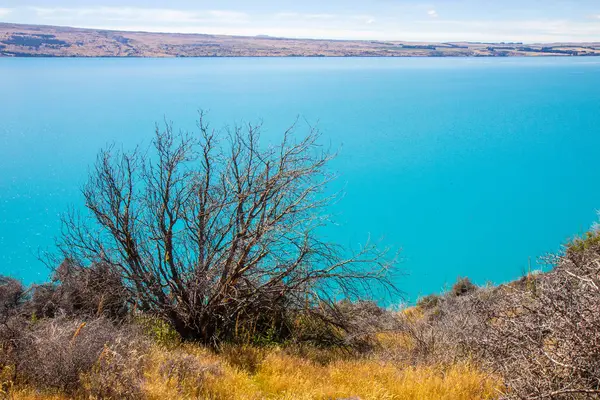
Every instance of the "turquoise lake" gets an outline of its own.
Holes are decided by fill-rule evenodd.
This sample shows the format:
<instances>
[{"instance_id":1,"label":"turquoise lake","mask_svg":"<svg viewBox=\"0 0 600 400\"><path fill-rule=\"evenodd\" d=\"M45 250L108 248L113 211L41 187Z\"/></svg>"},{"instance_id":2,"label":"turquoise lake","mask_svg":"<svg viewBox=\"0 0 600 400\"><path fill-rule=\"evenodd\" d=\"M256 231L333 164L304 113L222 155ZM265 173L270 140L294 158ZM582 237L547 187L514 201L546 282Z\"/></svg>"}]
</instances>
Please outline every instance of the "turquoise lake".
<instances>
[{"instance_id":1,"label":"turquoise lake","mask_svg":"<svg viewBox=\"0 0 600 400\"><path fill-rule=\"evenodd\" d=\"M569 237L587 230L596 219L600 202L600 58L477 58L375 59L349 58L129 59L28 59L0 59L0 274L11 274L32 283L45 280L49 273L37 258L39 249L51 248L60 230L59 216L70 205L82 206L79 189L98 149L113 141L129 147L150 141L155 123L167 118L183 129L193 129L197 109L207 109L213 127L263 120L265 140L276 140L298 115L321 128L324 142L340 152L331 167L339 176L332 190L344 189L344 198L332 208L337 225L327 233L342 245L355 246L369 238L402 250L401 269L408 274L397 282L409 299L441 289L463 275L481 284L489 281L498 283L519 277L538 256L558 249Z\"/></svg>"}]
</instances>

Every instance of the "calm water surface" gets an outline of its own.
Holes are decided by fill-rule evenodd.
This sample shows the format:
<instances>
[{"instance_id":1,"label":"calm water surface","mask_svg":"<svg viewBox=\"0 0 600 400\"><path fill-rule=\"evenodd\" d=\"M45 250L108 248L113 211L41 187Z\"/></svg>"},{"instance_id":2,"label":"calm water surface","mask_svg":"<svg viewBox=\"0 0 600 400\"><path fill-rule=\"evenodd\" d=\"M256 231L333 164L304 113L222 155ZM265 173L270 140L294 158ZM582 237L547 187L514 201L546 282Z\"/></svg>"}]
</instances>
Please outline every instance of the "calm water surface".
<instances>
[{"instance_id":1,"label":"calm water surface","mask_svg":"<svg viewBox=\"0 0 600 400\"><path fill-rule=\"evenodd\" d=\"M559 248L567 238L588 228L596 218L595 210L600 207L600 58L497 59L211 59L0 59L0 273L19 276L29 282L44 280L49 273L37 259L38 250L50 247L59 231L58 216L71 204L82 204L78 189L99 147L114 141L130 146L150 139L155 122L167 117L182 128L193 128L197 109L209 109L213 126L262 119L267 140L275 140L298 115L319 126L327 143L342 150L332 166L339 176L335 189L344 188L346 195L333 209L338 225L327 232L340 243L354 246L370 237L403 249L403 268L409 275L397 283L411 298L440 289L460 276L468 276L479 283L505 281L519 276L527 267L528 259Z\"/></svg>"}]
</instances>

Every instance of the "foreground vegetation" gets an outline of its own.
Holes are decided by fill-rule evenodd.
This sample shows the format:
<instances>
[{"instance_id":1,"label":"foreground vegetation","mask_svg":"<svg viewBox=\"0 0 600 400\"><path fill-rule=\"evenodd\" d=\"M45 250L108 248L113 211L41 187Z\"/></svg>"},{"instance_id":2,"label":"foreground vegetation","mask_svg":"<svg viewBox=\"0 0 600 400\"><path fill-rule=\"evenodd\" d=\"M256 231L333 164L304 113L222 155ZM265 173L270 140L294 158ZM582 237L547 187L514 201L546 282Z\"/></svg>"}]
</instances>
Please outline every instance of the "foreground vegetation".
<instances>
[{"instance_id":1,"label":"foreground vegetation","mask_svg":"<svg viewBox=\"0 0 600 400\"><path fill-rule=\"evenodd\" d=\"M384 357L384 353L361 357L342 354L334 350L244 346L226 346L218 353L195 344L183 344L167 346L138 338L133 342L130 336L125 349L121 343L105 348L90 348L91 336L98 335L91 330L103 329L104 322L96 321L88 327L81 329L75 339L59 335L45 341L50 348L42 349L51 360L30 359L20 366L28 371L18 377L17 384L9 380L5 380L5 390L13 399L120 398L143 399L336 399L348 398L375 399L476 399L492 398L498 382L467 364L459 364L451 366L402 366ZM84 353L93 350L98 360L83 360ZM78 327L74 322L66 332L71 333Z\"/></svg>"},{"instance_id":2,"label":"foreground vegetation","mask_svg":"<svg viewBox=\"0 0 600 400\"><path fill-rule=\"evenodd\" d=\"M13 399L485 399L580 399L600 397L600 232L595 230L571 242L560 255L546 258L550 272L530 274L515 282L495 287L477 287L464 277L445 293L421 298L416 306L396 311L382 308L368 298L397 293L393 282L394 258L369 244L354 252L322 240L316 233L328 220L323 212L330 199L322 195L331 176L324 169L332 155L318 147L316 131L295 142L289 130L280 145L266 147L259 145L259 127L237 128L223 135L209 129L201 113L198 136L157 129L151 150L124 152L110 148L101 152L83 190L86 212L66 215L57 253L47 261L57 266L49 283L27 287L12 278L0 277L0 394Z\"/></svg>"},{"instance_id":3,"label":"foreground vegetation","mask_svg":"<svg viewBox=\"0 0 600 400\"><path fill-rule=\"evenodd\" d=\"M264 334L247 337L247 341L207 346L184 340L168 323L138 311L131 311L120 320L106 318L102 303L104 296L91 296L101 286L81 274L60 276L54 283L28 288L9 278L3 278L0 285L0 374L3 396L15 399L63 399L68 398L127 399L359 399L584 399L600 397L600 291L600 234L593 232L570 244L563 255L553 260L555 267L550 272L530 274L517 281L496 287L478 287L461 278L447 293L422 298L416 306L399 311L384 310L369 302L345 303L338 305L353 322L353 330L338 332L341 344L328 342L329 332L318 342L318 333L308 342L299 337L283 342Z\"/></svg>"}]
</instances>

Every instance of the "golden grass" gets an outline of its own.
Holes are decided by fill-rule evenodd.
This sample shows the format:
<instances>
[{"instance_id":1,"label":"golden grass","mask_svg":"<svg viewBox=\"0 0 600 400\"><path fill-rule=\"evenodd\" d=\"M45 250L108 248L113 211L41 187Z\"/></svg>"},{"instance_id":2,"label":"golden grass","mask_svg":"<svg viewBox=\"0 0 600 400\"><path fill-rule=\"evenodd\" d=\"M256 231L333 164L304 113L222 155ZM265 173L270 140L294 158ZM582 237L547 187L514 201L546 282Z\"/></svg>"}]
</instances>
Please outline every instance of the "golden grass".
<instances>
[{"instance_id":1,"label":"golden grass","mask_svg":"<svg viewBox=\"0 0 600 400\"><path fill-rule=\"evenodd\" d=\"M69 400L70 397L61 394L57 394L39 393L33 390L24 388L14 391L2 398L18 400Z\"/></svg>"},{"instance_id":2,"label":"golden grass","mask_svg":"<svg viewBox=\"0 0 600 400\"><path fill-rule=\"evenodd\" d=\"M377 343L381 348L389 353L406 353L414 349L415 345L414 339L408 335L404 333L398 332L378 333L375 338Z\"/></svg>"},{"instance_id":3,"label":"golden grass","mask_svg":"<svg viewBox=\"0 0 600 400\"><path fill-rule=\"evenodd\" d=\"M363 400L375 399L426 400L493 399L498 382L469 365L457 365L445 368L437 367L401 367L375 359L341 360L322 365L306 358L288 354L282 350L277 349L269 351L253 373L243 370L234 364L243 364L243 360L231 362L198 347L185 346L184 353L196 357L199 362L209 366L200 387L167 379L158 373L159 367L169 357L168 353L157 350L153 351L151 364L156 367L148 371L146 393L150 399L176 398L181 399L202 398L220 400L287 399L335 399L357 397Z\"/></svg>"},{"instance_id":4,"label":"golden grass","mask_svg":"<svg viewBox=\"0 0 600 400\"><path fill-rule=\"evenodd\" d=\"M247 400L271 399L296 400L359 398L363 400L377 399L388 400L450 400L493 399L499 384L497 380L482 373L469 364L460 364L447 367L412 367L396 365L376 358L364 359L342 359L335 353L330 355L331 362L325 364L311 360L312 356L291 354L283 349L268 350L251 348L232 350L218 355L200 346L185 344L171 349L155 345L148 355L144 374L143 393L148 400L179 399ZM62 400L68 398L55 395L43 395L27 390L12 392L11 398L17 400ZM406 346L401 337L389 336L386 345ZM318 357L326 358L322 353Z\"/></svg>"},{"instance_id":5,"label":"golden grass","mask_svg":"<svg viewBox=\"0 0 600 400\"><path fill-rule=\"evenodd\" d=\"M419 307L407 307L400 312L406 317L408 321L413 322L417 322L422 319L423 319L425 314L424 313L423 309Z\"/></svg>"}]
</instances>

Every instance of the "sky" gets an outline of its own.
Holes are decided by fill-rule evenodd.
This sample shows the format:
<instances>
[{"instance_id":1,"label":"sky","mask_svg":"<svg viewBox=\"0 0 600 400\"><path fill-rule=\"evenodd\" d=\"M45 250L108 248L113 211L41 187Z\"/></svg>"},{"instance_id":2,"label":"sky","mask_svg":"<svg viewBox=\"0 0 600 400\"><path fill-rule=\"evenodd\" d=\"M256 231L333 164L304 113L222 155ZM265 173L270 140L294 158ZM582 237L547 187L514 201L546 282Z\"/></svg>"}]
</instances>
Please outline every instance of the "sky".
<instances>
[{"instance_id":1,"label":"sky","mask_svg":"<svg viewBox=\"0 0 600 400\"><path fill-rule=\"evenodd\" d=\"M0 0L0 22L54 25L122 30L243 35L267 35L280 37L385 40L432 41L512 41L520 42L600 41L600 0L503 0L499 1L479 0L299 0L222 0L218 1L186 0L157 1L147 0Z\"/></svg>"}]
</instances>

